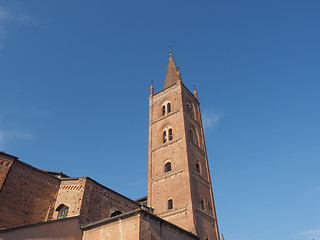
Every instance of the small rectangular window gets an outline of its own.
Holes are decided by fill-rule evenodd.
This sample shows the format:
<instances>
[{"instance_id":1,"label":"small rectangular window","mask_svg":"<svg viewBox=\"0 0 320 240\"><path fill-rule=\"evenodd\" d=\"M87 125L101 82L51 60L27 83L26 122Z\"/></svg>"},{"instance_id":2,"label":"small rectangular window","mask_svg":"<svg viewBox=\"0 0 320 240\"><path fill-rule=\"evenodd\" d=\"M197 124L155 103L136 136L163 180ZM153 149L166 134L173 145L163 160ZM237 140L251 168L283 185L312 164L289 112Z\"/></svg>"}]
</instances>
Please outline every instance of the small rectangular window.
<instances>
[{"instance_id":1,"label":"small rectangular window","mask_svg":"<svg viewBox=\"0 0 320 240\"><path fill-rule=\"evenodd\" d=\"M163 143L165 143L167 139L166 138L166 131L163 131Z\"/></svg>"},{"instance_id":2,"label":"small rectangular window","mask_svg":"<svg viewBox=\"0 0 320 240\"><path fill-rule=\"evenodd\" d=\"M173 138L172 129L169 129L169 140L170 142Z\"/></svg>"},{"instance_id":3,"label":"small rectangular window","mask_svg":"<svg viewBox=\"0 0 320 240\"><path fill-rule=\"evenodd\" d=\"M173 207L173 202L170 198L170 200L168 200L168 210L172 209Z\"/></svg>"}]
</instances>

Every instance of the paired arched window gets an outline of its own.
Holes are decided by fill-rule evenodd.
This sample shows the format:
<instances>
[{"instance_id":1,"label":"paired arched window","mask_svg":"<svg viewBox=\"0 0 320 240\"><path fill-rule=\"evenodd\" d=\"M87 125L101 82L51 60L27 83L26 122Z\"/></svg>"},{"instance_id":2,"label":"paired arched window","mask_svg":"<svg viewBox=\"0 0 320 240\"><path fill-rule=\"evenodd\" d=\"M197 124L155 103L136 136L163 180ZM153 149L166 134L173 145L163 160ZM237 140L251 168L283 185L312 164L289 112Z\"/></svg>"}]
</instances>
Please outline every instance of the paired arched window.
<instances>
[{"instance_id":1,"label":"paired arched window","mask_svg":"<svg viewBox=\"0 0 320 240\"><path fill-rule=\"evenodd\" d=\"M110 217L114 217L118 215L122 214L122 212L117 210L117 211L112 212L110 216Z\"/></svg>"},{"instance_id":2,"label":"paired arched window","mask_svg":"<svg viewBox=\"0 0 320 240\"><path fill-rule=\"evenodd\" d=\"M161 108L162 115L163 117L166 113L170 113L171 111L171 103L169 102L167 102L163 104Z\"/></svg>"},{"instance_id":3,"label":"paired arched window","mask_svg":"<svg viewBox=\"0 0 320 240\"><path fill-rule=\"evenodd\" d=\"M58 211L58 214L57 219L60 219L65 218L69 215L68 214L69 207L63 204L61 204L57 207L56 211Z\"/></svg>"},{"instance_id":4,"label":"paired arched window","mask_svg":"<svg viewBox=\"0 0 320 240\"><path fill-rule=\"evenodd\" d=\"M167 162L165 165L165 173L172 171L171 170L171 162Z\"/></svg>"},{"instance_id":5,"label":"paired arched window","mask_svg":"<svg viewBox=\"0 0 320 240\"><path fill-rule=\"evenodd\" d=\"M173 133L172 129L167 127L167 128L163 130L163 137L162 135L163 139L163 143L167 143L165 142L170 141L173 139Z\"/></svg>"},{"instance_id":6,"label":"paired arched window","mask_svg":"<svg viewBox=\"0 0 320 240\"><path fill-rule=\"evenodd\" d=\"M173 209L173 203L172 199L169 199L168 202L168 210Z\"/></svg>"}]
</instances>

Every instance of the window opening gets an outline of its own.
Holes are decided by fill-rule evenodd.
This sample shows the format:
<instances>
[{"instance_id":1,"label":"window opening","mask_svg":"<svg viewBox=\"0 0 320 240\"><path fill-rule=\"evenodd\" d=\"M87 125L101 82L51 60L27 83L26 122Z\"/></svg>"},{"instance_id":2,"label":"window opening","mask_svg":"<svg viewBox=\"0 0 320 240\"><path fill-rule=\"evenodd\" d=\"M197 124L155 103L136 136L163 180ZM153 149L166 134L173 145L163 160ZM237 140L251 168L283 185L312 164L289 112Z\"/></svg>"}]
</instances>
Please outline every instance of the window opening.
<instances>
[{"instance_id":1,"label":"window opening","mask_svg":"<svg viewBox=\"0 0 320 240\"><path fill-rule=\"evenodd\" d=\"M56 210L57 212L58 210L58 214L57 219L59 219L66 218L68 214L69 207L63 204L60 204Z\"/></svg>"},{"instance_id":2,"label":"window opening","mask_svg":"<svg viewBox=\"0 0 320 240\"><path fill-rule=\"evenodd\" d=\"M164 144L167 140L166 135L166 131L163 131L163 142Z\"/></svg>"},{"instance_id":3,"label":"window opening","mask_svg":"<svg viewBox=\"0 0 320 240\"><path fill-rule=\"evenodd\" d=\"M201 209L204 210L205 210L205 206L203 198L201 201Z\"/></svg>"},{"instance_id":4,"label":"window opening","mask_svg":"<svg viewBox=\"0 0 320 240\"><path fill-rule=\"evenodd\" d=\"M199 163L196 163L196 170L200 175L200 167Z\"/></svg>"},{"instance_id":5,"label":"window opening","mask_svg":"<svg viewBox=\"0 0 320 240\"><path fill-rule=\"evenodd\" d=\"M170 129L168 130L169 134L169 140L170 142L173 138L172 129Z\"/></svg>"},{"instance_id":6,"label":"window opening","mask_svg":"<svg viewBox=\"0 0 320 240\"><path fill-rule=\"evenodd\" d=\"M165 105L163 105L162 108L162 116L165 115Z\"/></svg>"},{"instance_id":7,"label":"window opening","mask_svg":"<svg viewBox=\"0 0 320 240\"><path fill-rule=\"evenodd\" d=\"M122 212L117 210L118 211L114 211L110 216L110 217L114 217L118 215L122 214Z\"/></svg>"},{"instance_id":8,"label":"window opening","mask_svg":"<svg viewBox=\"0 0 320 240\"><path fill-rule=\"evenodd\" d=\"M165 164L165 173L171 171L171 163L169 162Z\"/></svg>"},{"instance_id":9,"label":"window opening","mask_svg":"<svg viewBox=\"0 0 320 240\"><path fill-rule=\"evenodd\" d=\"M172 209L173 207L173 202L171 198L169 201L168 199L168 210Z\"/></svg>"},{"instance_id":10,"label":"window opening","mask_svg":"<svg viewBox=\"0 0 320 240\"><path fill-rule=\"evenodd\" d=\"M169 102L167 105L167 113L170 113L171 111L171 104Z\"/></svg>"}]
</instances>

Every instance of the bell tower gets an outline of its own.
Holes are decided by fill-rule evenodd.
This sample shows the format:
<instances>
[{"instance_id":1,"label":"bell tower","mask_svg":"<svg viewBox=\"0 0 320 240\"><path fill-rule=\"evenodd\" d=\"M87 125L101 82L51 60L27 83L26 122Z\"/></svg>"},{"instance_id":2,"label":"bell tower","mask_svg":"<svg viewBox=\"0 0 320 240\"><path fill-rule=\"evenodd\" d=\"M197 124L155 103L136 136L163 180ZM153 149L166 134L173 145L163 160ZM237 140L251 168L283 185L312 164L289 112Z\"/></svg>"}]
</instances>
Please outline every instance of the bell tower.
<instances>
[{"instance_id":1,"label":"bell tower","mask_svg":"<svg viewBox=\"0 0 320 240\"><path fill-rule=\"evenodd\" d=\"M199 103L196 90L192 93L184 86L180 73L170 52L169 60L163 89L154 95L153 85L150 89L149 106L149 137L148 160L148 205L154 209L154 214L185 229L198 235L201 240L219 240L219 232L217 222L211 181L208 163Z\"/></svg>"}]
</instances>

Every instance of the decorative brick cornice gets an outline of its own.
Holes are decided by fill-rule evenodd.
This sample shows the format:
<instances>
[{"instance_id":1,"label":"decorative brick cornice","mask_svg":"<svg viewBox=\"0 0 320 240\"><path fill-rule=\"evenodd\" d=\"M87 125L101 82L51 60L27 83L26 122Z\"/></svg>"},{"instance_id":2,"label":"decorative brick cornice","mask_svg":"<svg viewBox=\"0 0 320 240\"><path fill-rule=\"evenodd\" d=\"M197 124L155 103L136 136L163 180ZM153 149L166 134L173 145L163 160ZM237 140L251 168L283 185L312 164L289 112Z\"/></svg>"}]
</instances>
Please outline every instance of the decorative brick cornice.
<instances>
[{"instance_id":1,"label":"decorative brick cornice","mask_svg":"<svg viewBox=\"0 0 320 240\"><path fill-rule=\"evenodd\" d=\"M195 208L195 212L200 215L205 219L210 222L213 223L215 222L215 218L214 217L210 215L206 212L203 210L199 208Z\"/></svg>"},{"instance_id":2,"label":"decorative brick cornice","mask_svg":"<svg viewBox=\"0 0 320 240\"><path fill-rule=\"evenodd\" d=\"M187 212L187 208L186 207L182 207L180 208L172 209L167 211L160 214L157 214L159 217L164 218L168 216L170 216L185 212Z\"/></svg>"},{"instance_id":3,"label":"decorative brick cornice","mask_svg":"<svg viewBox=\"0 0 320 240\"><path fill-rule=\"evenodd\" d=\"M179 139L170 140L172 141L167 141L166 143L162 144L161 145L156 147L151 150L151 152L153 152L165 147L169 145L173 144L182 140L182 138L177 138Z\"/></svg>"},{"instance_id":4,"label":"decorative brick cornice","mask_svg":"<svg viewBox=\"0 0 320 240\"><path fill-rule=\"evenodd\" d=\"M202 176L198 173L195 171L193 170L191 171L192 175L193 176L200 182L205 185L205 186L210 188L210 182L207 180Z\"/></svg>"},{"instance_id":5,"label":"decorative brick cornice","mask_svg":"<svg viewBox=\"0 0 320 240\"><path fill-rule=\"evenodd\" d=\"M172 171L168 172L163 174L163 175L156 177L152 179L154 183L155 182L156 182L162 179L166 179L166 180L172 177L174 177L179 174L183 172L185 170L183 169L178 169L180 170Z\"/></svg>"}]
</instances>

